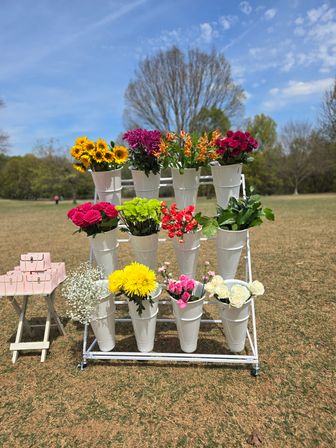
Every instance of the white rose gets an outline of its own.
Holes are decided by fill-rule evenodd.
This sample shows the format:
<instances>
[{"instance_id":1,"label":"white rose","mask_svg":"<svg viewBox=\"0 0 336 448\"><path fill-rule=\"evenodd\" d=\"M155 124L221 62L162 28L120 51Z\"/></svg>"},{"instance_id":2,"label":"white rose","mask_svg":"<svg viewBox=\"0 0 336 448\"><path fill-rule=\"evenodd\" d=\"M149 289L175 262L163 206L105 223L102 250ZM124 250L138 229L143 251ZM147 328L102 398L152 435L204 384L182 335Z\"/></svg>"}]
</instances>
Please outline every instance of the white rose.
<instances>
[{"instance_id":1,"label":"white rose","mask_svg":"<svg viewBox=\"0 0 336 448\"><path fill-rule=\"evenodd\" d=\"M253 281L253 282L249 284L249 290L250 290L252 295L256 296L263 295L265 291L264 287L262 283L258 281Z\"/></svg>"},{"instance_id":2,"label":"white rose","mask_svg":"<svg viewBox=\"0 0 336 448\"><path fill-rule=\"evenodd\" d=\"M220 275L216 275L212 278L211 283L217 287L219 287L225 285L224 280Z\"/></svg>"},{"instance_id":3,"label":"white rose","mask_svg":"<svg viewBox=\"0 0 336 448\"><path fill-rule=\"evenodd\" d=\"M242 307L245 302L250 298L251 294L249 290L245 286L237 285L233 285L230 291L229 298L230 305L234 307L238 308Z\"/></svg>"},{"instance_id":4,"label":"white rose","mask_svg":"<svg viewBox=\"0 0 336 448\"><path fill-rule=\"evenodd\" d=\"M213 282L208 282L210 283L205 284L205 291L209 293L210 295L210 297L211 295L212 297L215 292L215 286L211 283Z\"/></svg>"},{"instance_id":5,"label":"white rose","mask_svg":"<svg viewBox=\"0 0 336 448\"><path fill-rule=\"evenodd\" d=\"M229 290L226 285L223 285L215 289L215 294L217 294L218 298L228 298L229 296Z\"/></svg>"}]
</instances>

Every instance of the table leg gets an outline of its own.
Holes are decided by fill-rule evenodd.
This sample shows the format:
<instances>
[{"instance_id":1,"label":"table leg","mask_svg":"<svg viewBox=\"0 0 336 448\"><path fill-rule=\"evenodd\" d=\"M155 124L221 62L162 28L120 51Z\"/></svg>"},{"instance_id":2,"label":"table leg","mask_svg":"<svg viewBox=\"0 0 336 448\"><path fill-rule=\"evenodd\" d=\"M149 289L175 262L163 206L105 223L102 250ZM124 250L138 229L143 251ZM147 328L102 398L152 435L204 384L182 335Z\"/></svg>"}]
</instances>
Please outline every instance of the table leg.
<instances>
[{"instance_id":1,"label":"table leg","mask_svg":"<svg viewBox=\"0 0 336 448\"><path fill-rule=\"evenodd\" d=\"M8 299L12 305L18 316L20 317L22 311L20 306L16 300L15 297L8 297ZM23 321L23 323L24 327L28 333L31 338L32 336L32 329L27 319L24 316Z\"/></svg>"},{"instance_id":2,"label":"table leg","mask_svg":"<svg viewBox=\"0 0 336 448\"><path fill-rule=\"evenodd\" d=\"M57 325L59 331L62 335L66 335L64 327L59 318L55 309L54 304L55 296L54 291L50 296L50 301L49 301L51 309L52 315Z\"/></svg>"},{"instance_id":3,"label":"table leg","mask_svg":"<svg viewBox=\"0 0 336 448\"><path fill-rule=\"evenodd\" d=\"M43 342L49 342L50 329L51 323L52 308L51 301L51 297L49 294L46 298L48 309L47 315ZM41 362L45 362L47 353L47 349L42 349L41 356Z\"/></svg>"},{"instance_id":4,"label":"table leg","mask_svg":"<svg viewBox=\"0 0 336 448\"><path fill-rule=\"evenodd\" d=\"M28 296L24 296L22 308L20 314L15 343L20 343L23 331L23 327L24 323L28 300ZM13 351L12 360L12 364L16 363L19 353L18 349Z\"/></svg>"}]
</instances>

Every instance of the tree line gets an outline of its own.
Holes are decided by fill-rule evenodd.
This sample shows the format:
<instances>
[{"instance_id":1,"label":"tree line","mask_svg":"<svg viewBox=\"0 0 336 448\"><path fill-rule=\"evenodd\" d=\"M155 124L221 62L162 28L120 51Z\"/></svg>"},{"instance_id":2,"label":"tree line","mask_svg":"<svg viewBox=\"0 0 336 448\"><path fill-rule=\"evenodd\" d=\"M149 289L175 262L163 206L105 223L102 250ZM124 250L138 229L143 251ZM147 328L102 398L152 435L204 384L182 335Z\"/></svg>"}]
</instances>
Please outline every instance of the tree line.
<instances>
[{"instance_id":1,"label":"tree line","mask_svg":"<svg viewBox=\"0 0 336 448\"><path fill-rule=\"evenodd\" d=\"M275 121L267 115L259 114L246 120L241 119L244 106L244 92L232 79L230 65L223 54L212 51L209 55L197 49L191 49L185 55L177 46L165 51L160 51L153 56L145 58L139 65L125 92L125 129L143 127L162 131L173 130L185 130L198 133L209 132L218 129L224 133L233 126L248 131L260 142L261 146L253 163L244 167L248 185L252 183L260 194L288 194L325 192L336 191L336 80L331 88L324 93L318 122L314 125L304 122L288 122L279 133ZM20 199L52 198L56 194L65 198L90 198L93 193L93 184L89 174L82 174L74 171L68 155L68 148L59 148L53 140L37 144L32 154L21 156L8 155L9 142L8 135L0 129L0 198ZM200 194L213 195L212 188L201 185ZM163 196L172 196L172 188L168 187L160 191ZM123 169L123 178L131 178L129 170ZM211 170L203 167L202 172L207 175ZM132 194L131 190L125 190L126 196ZM169 177L169 170L162 174ZM0 108L4 105L0 99Z\"/></svg>"}]
</instances>

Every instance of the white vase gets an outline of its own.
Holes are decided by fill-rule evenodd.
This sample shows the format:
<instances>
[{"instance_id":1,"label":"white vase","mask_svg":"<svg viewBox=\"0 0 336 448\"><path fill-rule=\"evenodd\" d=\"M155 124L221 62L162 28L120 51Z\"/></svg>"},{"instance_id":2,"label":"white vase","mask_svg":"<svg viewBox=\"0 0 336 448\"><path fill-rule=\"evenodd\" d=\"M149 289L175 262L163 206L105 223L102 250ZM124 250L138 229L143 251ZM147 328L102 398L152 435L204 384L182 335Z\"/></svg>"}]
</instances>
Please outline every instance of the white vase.
<instances>
[{"instance_id":1,"label":"white vase","mask_svg":"<svg viewBox=\"0 0 336 448\"><path fill-rule=\"evenodd\" d=\"M103 269L105 278L107 278L110 273L117 269L118 259L118 255L117 250L119 245L118 243L117 236L118 228L105 232L101 233L88 237L90 238L93 251L98 267L99 266Z\"/></svg>"},{"instance_id":2,"label":"white vase","mask_svg":"<svg viewBox=\"0 0 336 448\"><path fill-rule=\"evenodd\" d=\"M144 171L136 170L131 170L135 191L137 197L141 198L154 199L158 199L159 195L160 181L160 173L156 174L151 173L147 176Z\"/></svg>"},{"instance_id":3,"label":"white vase","mask_svg":"<svg viewBox=\"0 0 336 448\"><path fill-rule=\"evenodd\" d=\"M92 171L92 176L95 187L98 197L100 201L109 202L117 205L121 205L121 192L122 188L121 179L121 172L122 168L108 171Z\"/></svg>"},{"instance_id":4,"label":"white vase","mask_svg":"<svg viewBox=\"0 0 336 448\"><path fill-rule=\"evenodd\" d=\"M175 199L177 206L177 208L182 209L189 205L196 205L198 189L200 180L200 169L196 170L196 168L185 168L181 175L178 168L171 168L172 173L173 185L175 195Z\"/></svg>"},{"instance_id":5,"label":"white vase","mask_svg":"<svg viewBox=\"0 0 336 448\"><path fill-rule=\"evenodd\" d=\"M103 286L106 292L103 292L99 303L96 307L92 315L90 322L92 328L98 344L100 351L108 351L112 350L115 346L115 316L114 318L115 309L114 296L108 291L107 286L108 280L104 280L102 281L97 281L97 283Z\"/></svg>"},{"instance_id":6,"label":"white vase","mask_svg":"<svg viewBox=\"0 0 336 448\"><path fill-rule=\"evenodd\" d=\"M182 309L178 306L177 301L171 296L173 311L176 321L178 335L182 351L189 353L194 352L197 348L198 337L201 319L203 312L204 293L202 283L197 282L194 294L200 297L200 299L192 302L188 302L186 308Z\"/></svg>"},{"instance_id":7,"label":"white vase","mask_svg":"<svg viewBox=\"0 0 336 448\"><path fill-rule=\"evenodd\" d=\"M218 229L216 237L217 260L218 262L218 273L225 279L230 279L235 278L236 273L240 259L242 250L245 245L247 236L247 230L235 231L231 231L220 229Z\"/></svg>"},{"instance_id":8,"label":"white vase","mask_svg":"<svg viewBox=\"0 0 336 448\"><path fill-rule=\"evenodd\" d=\"M186 275L190 278L194 278L196 272L197 266L198 256L200 245L201 228L194 233L188 233L183 235L183 242L179 242L180 238L175 236L173 239L173 244L179 269L180 274Z\"/></svg>"},{"instance_id":9,"label":"white vase","mask_svg":"<svg viewBox=\"0 0 336 448\"><path fill-rule=\"evenodd\" d=\"M130 235L130 239L133 250L134 257L136 262L143 264L147 266L151 269L155 271L157 270L157 264L158 242L158 233L153 234L145 236L140 236Z\"/></svg>"},{"instance_id":10,"label":"white vase","mask_svg":"<svg viewBox=\"0 0 336 448\"><path fill-rule=\"evenodd\" d=\"M251 298L240 308L236 308L224 303L218 301L218 304L222 321L224 333L229 350L233 352L240 352L244 349L247 331ZM224 282L230 290L233 285L249 286L246 282L231 279Z\"/></svg>"},{"instance_id":11,"label":"white vase","mask_svg":"<svg viewBox=\"0 0 336 448\"><path fill-rule=\"evenodd\" d=\"M217 204L221 207L225 209L231 196L235 197L237 200L239 197L242 168L242 164L241 163L237 164L220 166L222 165L211 165L211 171L213 178L213 182L215 189Z\"/></svg>"},{"instance_id":12,"label":"white vase","mask_svg":"<svg viewBox=\"0 0 336 448\"><path fill-rule=\"evenodd\" d=\"M153 350L158 310L158 300L161 293L161 287L158 287L152 296L153 304L150 304L149 300L144 300L143 305L145 308L140 316L138 313L136 304L128 299L128 303L129 311L131 318L135 335L137 345L139 352L150 352Z\"/></svg>"}]
</instances>

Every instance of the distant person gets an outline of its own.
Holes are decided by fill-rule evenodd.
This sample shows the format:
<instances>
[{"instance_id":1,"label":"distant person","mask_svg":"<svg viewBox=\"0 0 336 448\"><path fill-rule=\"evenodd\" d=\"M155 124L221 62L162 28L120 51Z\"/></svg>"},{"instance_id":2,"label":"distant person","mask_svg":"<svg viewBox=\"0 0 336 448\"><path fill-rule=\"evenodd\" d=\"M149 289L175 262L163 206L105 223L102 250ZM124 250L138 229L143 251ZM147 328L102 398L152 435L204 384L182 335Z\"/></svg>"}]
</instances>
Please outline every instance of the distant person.
<instances>
[{"instance_id":1,"label":"distant person","mask_svg":"<svg viewBox=\"0 0 336 448\"><path fill-rule=\"evenodd\" d=\"M58 205L60 199L58 195L55 195L53 199L54 199L56 205Z\"/></svg>"}]
</instances>

